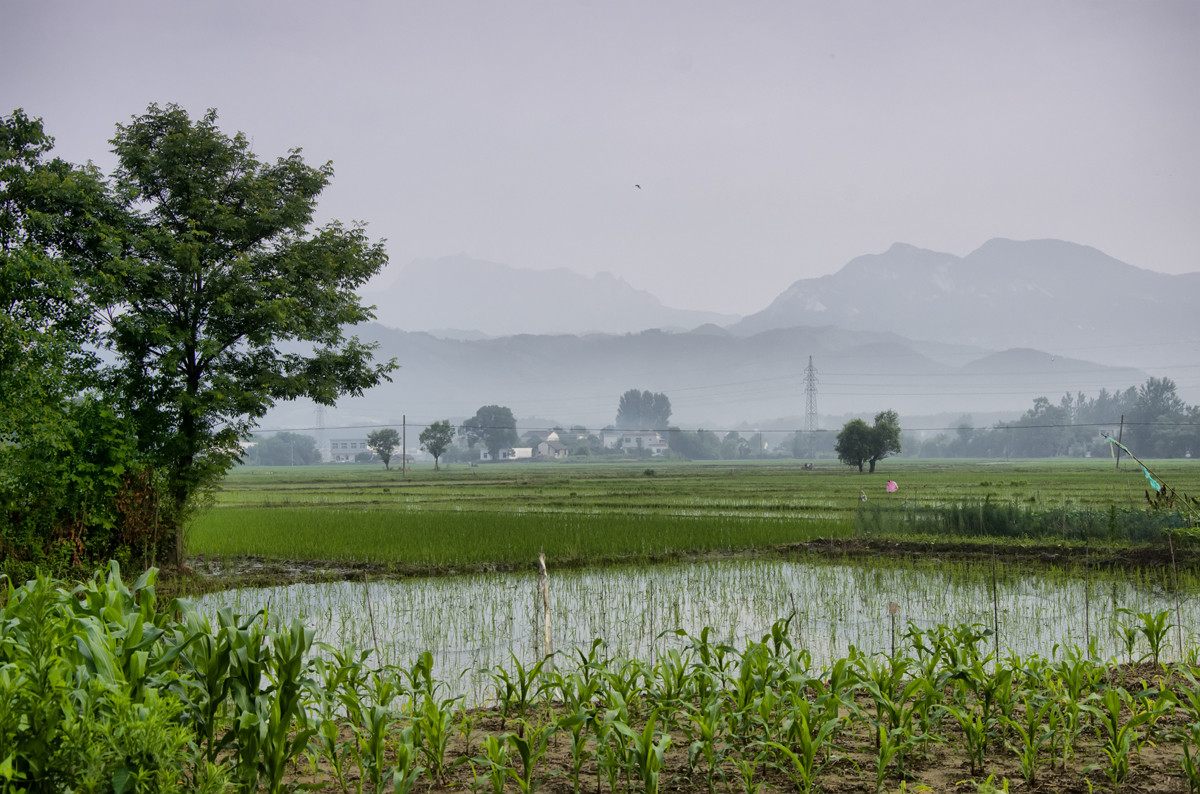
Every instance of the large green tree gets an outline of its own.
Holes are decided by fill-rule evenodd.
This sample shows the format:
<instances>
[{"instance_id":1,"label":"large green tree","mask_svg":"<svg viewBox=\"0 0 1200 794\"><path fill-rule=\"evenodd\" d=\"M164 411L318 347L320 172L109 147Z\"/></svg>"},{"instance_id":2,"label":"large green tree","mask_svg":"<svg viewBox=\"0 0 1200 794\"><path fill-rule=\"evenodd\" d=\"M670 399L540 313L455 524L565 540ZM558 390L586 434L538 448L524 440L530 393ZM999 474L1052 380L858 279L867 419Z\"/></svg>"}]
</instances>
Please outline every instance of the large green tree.
<instances>
[{"instance_id":1,"label":"large green tree","mask_svg":"<svg viewBox=\"0 0 1200 794\"><path fill-rule=\"evenodd\" d=\"M439 470L439 459L449 448L453 441L455 431L449 420L434 421L419 434L420 447L427 452L434 458L435 466L435 471Z\"/></svg>"},{"instance_id":2,"label":"large green tree","mask_svg":"<svg viewBox=\"0 0 1200 794\"><path fill-rule=\"evenodd\" d=\"M500 449L514 446L520 440L516 431L516 422L512 412L508 407L493 405L480 407L474 417L465 420L459 430L471 449L479 442L487 449L492 460L499 460Z\"/></svg>"},{"instance_id":3,"label":"large green tree","mask_svg":"<svg viewBox=\"0 0 1200 794\"><path fill-rule=\"evenodd\" d=\"M151 563L155 557L157 523L144 517L155 512L160 482L135 449L132 423L115 411L98 391L97 358L87 343L94 340L98 321L81 276L81 264L119 253L119 208L100 173L93 167L79 167L49 156L54 144L39 121L18 110L0 120L0 395L0 565L16 581L32 575L35 566L60 572L72 565L88 566L133 547Z\"/></svg>"},{"instance_id":4,"label":"large green tree","mask_svg":"<svg viewBox=\"0 0 1200 794\"><path fill-rule=\"evenodd\" d=\"M642 430L659 430L667 428L672 411L669 398L665 394L631 389L620 396L616 418L617 429Z\"/></svg>"},{"instance_id":5,"label":"large green tree","mask_svg":"<svg viewBox=\"0 0 1200 794\"><path fill-rule=\"evenodd\" d=\"M193 120L181 107L152 105L145 114L118 128L112 143L119 164L110 182L91 179L100 189L76 189L78 223L44 223L38 204L56 202L56 185L31 182L25 204L33 208L33 245L70 269L74 306L85 306L98 323L91 341L108 351L100 389L134 430L139 454L160 473L167 499L162 519L175 533L167 562L183 561L182 522L197 492L220 477L239 458L241 442L275 401L306 397L327 406L344 394L355 395L385 379L395 364L372 362L372 346L344 336L343 328L373 317L354 291L387 263L382 244L369 241L362 227L333 222L311 229L317 198L332 177L332 166L309 167L296 149L270 163L258 160L245 136L220 131L215 110ZM95 176L90 169L75 169L79 181Z\"/></svg>"},{"instance_id":6,"label":"large green tree","mask_svg":"<svg viewBox=\"0 0 1200 794\"><path fill-rule=\"evenodd\" d=\"M385 463L385 470L389 469L390 460L401 443L400 434L393 428L385 428L369 433L366 439L366 445Z\"/></svg>"},{"instance_id":7,"label":"large green tree","mask_svg":"<svg viewBox=\"0 0 1200 794\"><path fill-rule=\"evenodd\" d=\"M850 420L836 436L835 451L839 460L847 465L856 466L862 471L865 464L869 464L869 472L874 472L877 462L892 454L898 454L901 450L899 418L895 411L888 410L875 415L873 426L858 418Z\"/></svg>"},{"instance_id":8,"label":"large green tree","mask_svg":"<svg viewBox=\"0 0 1200 794\"><path fill-rule=\"evenodd\" d=\"M870 454L868 460L870 472L874 473L877 462L893 454L898 454L902 451L901 440L901 429L898 415L893 409L876 414L872 428L871 437Z\"/></svg>"},{"instance_id":9,"label":"large green tree","mask_svg":"<svg viewBox=\"0 0 1200 794\"><path fill-rule=\"evenodd\" d=\"M835 451L839 460L848 466L856 466L861 473L866 462L870 458L872 445L872 433L871 428L863 419L855 418L846 423L836 436Z\"/></svg>"}]
</instances>

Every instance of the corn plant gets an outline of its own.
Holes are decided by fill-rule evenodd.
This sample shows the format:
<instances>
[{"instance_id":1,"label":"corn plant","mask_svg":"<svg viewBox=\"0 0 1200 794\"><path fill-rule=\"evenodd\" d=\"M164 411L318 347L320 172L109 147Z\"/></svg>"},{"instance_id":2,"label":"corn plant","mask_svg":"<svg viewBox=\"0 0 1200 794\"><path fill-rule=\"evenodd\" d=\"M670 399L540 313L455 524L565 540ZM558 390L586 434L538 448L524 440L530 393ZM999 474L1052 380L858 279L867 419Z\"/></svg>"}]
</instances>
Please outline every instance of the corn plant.
<instances>
[{"instance_id":1,"label":"corn plant","mask_svg":"<svg viewBox=\"0 0 1200 794\"><path fill-rule=\"evenodd\" d=\"M225 741L218 742L217 731L223 720L228 704L229 673L231 661L229 640L232 635L225 627L246 630L258 617L252 617L244 626L236 627L232 611L226 608L217 613L220 630L214 634L207 619L193 611L183 618L198 637L182 655L180 660L190 682L183 695L198 735L199 745L207 762L214 762L226 745Z\"/></svg>"},{"instance_id":2,"label":"corn plant","mask_svg":"<svg viewBox=\"0 0 1200 794\"><path fill-rule=\"evenodd\" d=\"M369 782L373 791L381 791L383 781L387 773L387 754L390 729L393 722L393 715L388 709L377 704L372 704L361 709L358 716L358 723L351 726L354 737L354 750L353 757L358 766L359 775L356 780L356 790L361 794L364 782Z\"/></svg>"},{"instance_id":3,"label":"corn plant","mask_svg":"<svg viewBox=\"0 0 1200 794\"><path fill-rule=\"evenodd\" d=\"M496 698L501 710L501 729L503 730L506 720L512 717L523 719L533 703L542 692L546 683L542 676L543 667L550 657L541 659L527 669L514 654L510 653L514 674L498 664L490 673L495 689Z\"/></svg>"},{"instance_id":4,"label":"corn plant","mask_svg":"<svg viewBox=\"0 0 1200 794\"><path fill-rule=\"evenodd\" d=\"M618 663L615 669L611 668L605 671L603 677L607 690L607 696L610 702L619 701L621 710L638 712L644 688L642 683L646 674L646 669L644 663L638 660L628 659Z\"/></svg>"},{"instance_id":5,"label":"corn plant","mask_svg":"<svg viewBox=\"0 0 1200 794\"><path fill-rule=\"evenodd\" d=\"M906 749L916 742L914 737L898 728L887 729L881 725L877 728L876 779L876 793L882 791L888 772L889 767L895 761L896 772L902 776L907 775L902 762Z\"/></svg>"},{"instance_id":6,"label":"corn plant","mask_svg":"<svg viewBox=\"0 0 1200 794\"><path fill-rule=\"evenodd\" d=\"M509 777L516 783L521 794L532 794L546 778L537 774L537 766L547 751L549 739L554 735L556 728L554 722L539 727L535 727L522 719L518 723L518 733L509 733L504 736L511 749L515 751L521 762L521 769L509 768Z\"/></svg>"},{"instance_id":7,"label":"corn plant","mask_svg":"<svg viewBox=\"0 0 1200 794\"><path fill-rule=\"evenodd\" d=\"M1181 769L1189 786L1189 794L1200 794L1200 722L1193 722L1177 730L1177 735L1182 745L1182 756L1180 760Z\"/></svg>"},{"instance_id":8,"label":"corn plant","mask_svg":"<svg viewBox=\"0 0 1200 794\"><path fill-rule=\"evenodd\" d=\"M671 742L670 734L663 733L659 734L657 730L658 710L653 710L650 715L642 731L638 732L621 722L614 723L614 728L629 742L629 751L625 754L643 784L645 794L658 794L659 778L664 761L664 756ZM656 735L660 736L656 742Z\"/></svg>"},{"instance_id":9,"label":"corn plant","mask_svg":"<svg viewBox=\"0 0 1200 794\"><path fill-rule=\"evenodd\" d=\"M464 743L464 755L470 757L473 753L473 742L476 725L483 712L470 710L460 703L457 713L457 730Z\"/></svg>"},{"instance_id":10,"label":"corn plant","mask_svg":"<svg viewBox=\"0 0 1200 794\"><path fill-rule=\"evenodd\" d=\"M410 690L413 697L418 697L422 694L435 695L438 684L433 678L433 655L428 651L423 651L409 669L402 671L408 681Z\"/></svg>"},{"instance_id":11,"label":"corn plant","mask_svg":"<svg viewBox=\"0 0 1200 794\"><path fill-rule=\"evenodd\" d=\"M1010 717L1004 718L1019 739L1018 743L1009 743L1009 747L1018 757L1022 777L1028 785L1033 786L1036 782L1038 768L1043 759L1042 748L1050 742L1055 734L1052 715L1056 714L1055 702L1049 698L1035 696L1027 691L1021 698L1023 719L1018 721Z\"/></svg>"},{"instance_id":12,"label":"corn plant","mask_svg":"<svg viewBox=\"0 0 1200 794\"><path fill-rule=\"evenodd\" d=\"M719 696L713 695L703 706L689 708L688 718L695 731L694 737L690 742L688 754L689 768L694 769L698 758L703 757L706 763L706 782L710 794L714 791L714 780L723 760L722 747L719 741L723 733L726 722L722 701Z\"/></svg>"},{"instance_id":13,"label":"corn plant","mask_svg":"<svg viewBox=\"0 0 1200 794\"><path fill-rule=\"evenodd\" d=\"M762 784L761 781L756 780L759 767L765 756L765 752L749 753L751 747L743 748L742 752L731 758L732 762L738 774L744 794L757 794Z\"/></svg>"},{"instance_id":14,"label":"corn plant","mask_svg":"<svg viewBox=\"0 0 1200 794\"><path fill-rule=\"evenodd\" d=\"M690 695L691 697L691 684L694 679L689 673L688 658L678 649L672 648L659 657L658 662L650 669L650 685L649 700L657 709L677 710Z\"/></svg>"},{"instance_id":15,"label":"corn plant","mask_svg":"<svg viewBox=\"0 0 1200 794\"><path fill-rule=\"evenodd\" d=\"M502 794L504 785L510 774L511 768L508 762L508 755L510 746L505 735L489 735L484 737L482 744L483 755L471 759L476 763L488 770L488 776L492 790L492 794Z\"/></svg>"},{"instance_id":16,"label":"corn plant","mask_svg":"<svg viewBox=\"0 0 1200 794\"><path fill-rule=\"evenodd\" d=\"M967 704L949 703L944 707L947 711L959 725L963 732L963 739L972 775L978 774L982 770L987 744L989 725L980 707L976 704Z\"/></svg>"},{"instance_id":17,"label":"corn plant","mask_svg":"<svg viewBox=\"0 0 1200 794\"><path fill-rule=\"evenodd\" d=\"M348 791L346 776L352 756L351 743L341 739L340 732L341 720L330 711L323 709L324 713L314 717L313 722L315 729L314 735L310 738L309 747L310 766L315 770L322 758L326 761L340 791L344 792Z\"/></svg>"},{"instance_id":18,"label":"corn plant","mask_svg":"<svg viewBox=\"0 0 1200 794\"><path fill-rule=\"evenodd\" d=\"M612 692L610 697L616 707L607 709L594 717L592 725L596 741L597 765L597 791L600 787L601 775L608 781L610 791L617 791L620 777L623 771L627 774L626 783L628 783L627 745L620 733L616 728L616 724L627 724L629 720L628 712L618 692Z\"/></svg>"},{"instance_id":19,"label":"corn plant","mask_svg":"<svg viewBox=\"0 0 1200 794\"><path fill-rule=\"evenodd\" d=\"M839 726L839 721L834 718L811 724L809 719L815 714L806 700L792 702L789 718L785 721L784 729L788 740L795 750L778 742L770 741L766 743L789 763L778 765L792 781L799 791L806 793L812 790L817 776L824 768L834 761L834 757L828 752L828 747ZM824 750L824 761L819 760Z\"/></svg>"},{"instance_id":20,"label":"corn plant","mask_svg":"<svg viewBox=\"0 0 1200 794\"><path fill-rule=\"evenodd\" d=\"M429 771L437 781L443 781L446 769L446 754L453 731L453 721L455 708L460 698L451 698L438 701L432 695L426 694L416 715L413 727L414 742Z\"/></svg>"},{"instance_id":21,"label":"corn plant","mask_svg":"<svg viewBox=\"0 0 1200 794\"><path fill-rule=\"evenodd\" d=\"M581 773L584 764L589 757L588 745L589 737L587 729L589 722L589 715L585 708L576 706L577 710L560 718L557 724L558 729L564 729L569 733L570 739L571 765L571 776L574 793L579 794L581 787Z\"/></svg>"},{"instance_id":22,"label":"corn plant","mask_svg":"<svg viewBox=\"0 0 1200 794\"><path fill-rule=\"evenodd\" d=\"M410 794L422 774L425 770L417 764L417 752L414 747L413 738L411 728L405 728L397 735L395 743L396 763L392 770L391 781L394 794Z\"/></svg>"},{"instance_id":23,"label":"corn plant","mask_svg":"<svg viewBox=\"0 0 1200 794\"><path fill-rule=\"evenodd\" d=\"M695 662L693 663L698 699L705 700L712 686L723 687L725 679L732 664L736 651L733 647L723 643L715 643L710 639L712 631L711 627L705 626L695 638L680 628L675 633L688 639L688 647Z\"/></svg>"},{"instance_id":24,"label":"corn plant","mask_svg":"<svg viewBox=\"0 0 1200 794\"><path fill-rule=\"evenodd\" d=\"M133 790L179 791L183 787L217 792L226 786L224 771L191 751L197 740L188 723L189 705L183 697L191 684L173 669L181 653L194 641L195 633L183 623L172 624L169 614L154 612L154 570L141 575L131 590L121 581L119 567L113 562L106 574L70 591L62 583L40 576L16 589L9 582L0 613L0 791Z\"/></svg>"},{"instance_id":25,"label":"corn plant","mask_svg":"<svg viewBox=\"0 0 1200 794\"><path fill-rule=\"evenodd\" d=\"M1148 655L1154 665L1158 666L1162 649L1167 642L1170 629L1174 628L1174 624L1170 623L1170 612L1165 610L1156 614L1146 613L1137 613L1135 616L1141 624L1137 626L1137 630L1146 640L1150 649ZM1123 610L1127 613L1132 614L1129 610Z\"/></svg>"},{"instance_id":26,"label":"corn plant","mask_svg":"<svg viewBox=\"0 0 1200 794\"><path fill-rule=\"evenodd\" d=\"M1122 722L1122 708L1133 711L1131 695L1122 688L1114 687L1105 691L1103 695L1094 695L1091 702L1083 704L1083 708L1097 719L1097 735L1103 733L1104 742L1102 749L1107 763L1088 765L1087 770L1101 769L1115 788L1122 783L1130 770L1130 757L1140 750L1143 738L1139 728L1151 719L1150 714L1145 711L1136 714Z\"/></svg>"}]
</instances>

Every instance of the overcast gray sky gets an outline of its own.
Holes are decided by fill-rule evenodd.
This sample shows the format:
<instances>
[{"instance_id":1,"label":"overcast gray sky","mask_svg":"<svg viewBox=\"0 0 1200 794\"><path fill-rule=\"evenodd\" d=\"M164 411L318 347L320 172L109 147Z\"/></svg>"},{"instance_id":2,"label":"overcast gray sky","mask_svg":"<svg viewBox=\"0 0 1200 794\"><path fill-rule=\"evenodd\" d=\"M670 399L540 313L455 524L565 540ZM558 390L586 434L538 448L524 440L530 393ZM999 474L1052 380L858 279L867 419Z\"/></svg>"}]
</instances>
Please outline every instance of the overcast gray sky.
<instances>
[{"instance_id":1,"label":"overcast gray sky","mask_svg":"<svg viewBox=\"0 0 1200 794\"><path fill-rule=\"evenodd\" d=\"M248 133L259 156L272 158L300 146L312 163L333 160L337 176L321 202L321 217L366 221L374 237L386 237L394 270L414 259L461 253L520 267L613 272L676 307L747 313L761 309L796 279L834 272L857 254L882 252L897 240L962 256L992 237L1059 238L1093 246L1132 265L1170 273L1200 271L1200 2L1012 2L767 2L600 2L278 2L73 2L0 0L0 114L18 107L44 119L62 157L112 168L108 142L115 128L153 103L177 102L197 115L215 106L223 129Z\"/></svg>"}]
</instances>

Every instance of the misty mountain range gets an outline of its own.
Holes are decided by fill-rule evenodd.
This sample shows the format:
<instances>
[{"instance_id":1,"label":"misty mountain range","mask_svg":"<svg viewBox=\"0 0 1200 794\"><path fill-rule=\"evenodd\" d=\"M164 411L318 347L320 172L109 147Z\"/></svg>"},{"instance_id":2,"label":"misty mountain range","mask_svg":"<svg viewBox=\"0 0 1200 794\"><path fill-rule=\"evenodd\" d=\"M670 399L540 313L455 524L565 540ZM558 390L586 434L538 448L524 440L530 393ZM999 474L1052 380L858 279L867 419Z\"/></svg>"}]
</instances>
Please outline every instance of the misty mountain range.
<instances>
[{"instance_id":1,"label":"misty mountain range","mask_svg":"<svg viewBox=\"0 0 1200 794\"><path fill-rule=\"evenodd\" d=\"M741 319L735 315L668 308L649 292L636 289L607 271L589 277L564 268L545 270L522 269L460 255L431 259L416 260L406 265L388 287L365 296L376 305L377 321L390 327L429 332L444 338L472 339L520 334L634 333L650 328L686 330L708 323L727 325Z\"/></svg>"},{"instance_id":2,"label":"misty mountain range","mask_svg":"<svg viewBox=\"0 0 1200 794\"><path fill-rule=\"evenodd\" d=\"M1194 368L1200 345L1194 319L1200 300L1200 273L1170 276L1134 268L1089 247L1053 240L1027 241L992 240L964 258L898 244L884 253L857 257L833 275L797 281L762 311L741 319L666 308L655 297L607 274L588 278L566 270L530 271L456 257L412 263L385 292L371 294L380 322L356 329L360 338L379 341L379 357L395 357L402 367L390 383L341 404L327 424L417 423L470 416L484 404L509 405L516 415L555 424L600 427L613 422L619 395L631 387L664 392L672 399L674 425L715 429L751 426L801 428L805 409L804 372L811 355L818 374L818 412L826 417L893 409L905 416L951 413L1024 412L1035 397L1122 389L1143 383L1150 374L1171 376L1171 366ZM307 426L312 407L281 405L264 426Z\"/></svg>"},{"instance_id":3,"label":"misty mountain range","mask_svg":"<svg viewBox=\"0 0 1200 794\"><path fill-rule=\"evenodd\" d=\"M1195 362L1200 340L1195 318L1200 301L1200 273L1169 275L1136 268L1086 246L1055 240L1018 241L993 239L963 258L898 243L883 254L859 256L834 274L795 282L768 307L732 326L741 335L796 325L831 324L848 329L892 331L914 339L946 339L996 350L1023 346L1108 364L1153 367Z\"/></svg>"}]
</instances>

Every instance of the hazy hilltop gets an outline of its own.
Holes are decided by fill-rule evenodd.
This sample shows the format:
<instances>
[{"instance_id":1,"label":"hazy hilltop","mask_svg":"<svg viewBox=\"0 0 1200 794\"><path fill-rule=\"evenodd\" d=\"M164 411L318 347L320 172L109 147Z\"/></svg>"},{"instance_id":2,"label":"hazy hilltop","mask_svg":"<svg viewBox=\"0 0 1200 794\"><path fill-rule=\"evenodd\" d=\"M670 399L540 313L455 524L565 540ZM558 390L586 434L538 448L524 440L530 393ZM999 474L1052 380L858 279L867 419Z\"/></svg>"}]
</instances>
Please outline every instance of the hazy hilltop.
<instances>
[{"instance_id":1,"label":"hazy hilltop","mask_svg":"<svg viewBox=\"0 0 1200 794\"><path fill-rule=\"evenodd\" d=\"M669 308L649 292L638 290L607 271L589 277L564 268L537 270L520 268L459 255L409 262L388 287L365 294L366 301L376 304L377 321L386 326L409 331L426 331L445 337L465 339L523 334L635 333L649 328L688 329L707 323L723 325L737 321L737 315Z\"/></svg>"},{"instance_id":2,"label":"hazy hilltop","mask_svg":"<svg viewBox=\"0 0 1200 794\"><path fill-rule=\"evenodd\" d=\"M458 257L412 263L386 291L370 295L382 322L357 329L362 339L379 342L378 355L403 365L394 380L338 407L342 424L462 419L486 403L507 405L520 417L553 417L557 423L601 427L614 421L618 397L630 387L665 392L674 406L672 421L684 427L801 427L805 408L804 371L811 355L818 372L818 413L825 418L895 409L902 415L1023 413L1036 397L1121 390L1144 383L1149 375L1181 378L1180 397L1195 401L1187 383L1200 349L1193 317L1200 302L1200 274L1170 276L1135 268L1089 247L1053 240L1028 241L992 240L964 258L897 243L884 253L857 257L833 275L797 281L764 310L732 324L708 314L667 309L653 296L610 276L584 277L566 270L525 270ZM276 416L291 414L288 424L307 425L303 406L281 407ZM574 333L592 327L606 333ZM673 323L686 330L661 330Z\"/></svg>"},{"instance_id":3,"label":"hazy hilltop","mask_svg":"<svg viewBox=\"0 0 1200 794\"><path fill-rule=\"evenodd\" d=\"M1160 367L1194 362L1200 343L1195 317L1200 301L1200 273L1166 275L1134 267L1087 246L1056 240L1015 241L994 238L964 258L897 243L884 253L856 257L835 274L797 281L765 309L731 326L738 335L752 335L768 329L803 325L830 324L849 329L888 331L914 338L952 340L991 349L1032 348L1099 362L1142 367Z\"/></svg>"},{"instance_id":4,"label":"hazy hilltop","mask_svg":"<svg viewBox=\"0 0 1200 794\"><path fill-rule=\"evenodd\" d=\"M547 417L564 427L576 423L597 429L614 422L619 396L631 387L667 393L673 408L672 423L691 428L732 429L746 425L793 430L804 425L804 373L810 354L819 372L819 411L822 417L894 409L903 415L1006 411L1018 416L1038 395L1057 399L1067 392L1123 388L1145 381L1146 373L1132 368L1111 368L1028 350L998 354L979 348L942 342L919 342L884 332L849 330L831 326L776 329L745 337L710 327L676 333L654 330L622 335L520 335L480 340L450 339L372 325L359 329L360 338L379 342L378 357L395 357L402 365L391 383L375 387L360 398L340 402L336 424L398 423L404 415L411 424L449 418L459 422L487 403L509 406L518 417ZM288 419L275 419L279 426L306 427L312 420L298 405ZM292 409L281 405L277 417Z\"/></svg>"}]
</instances>

